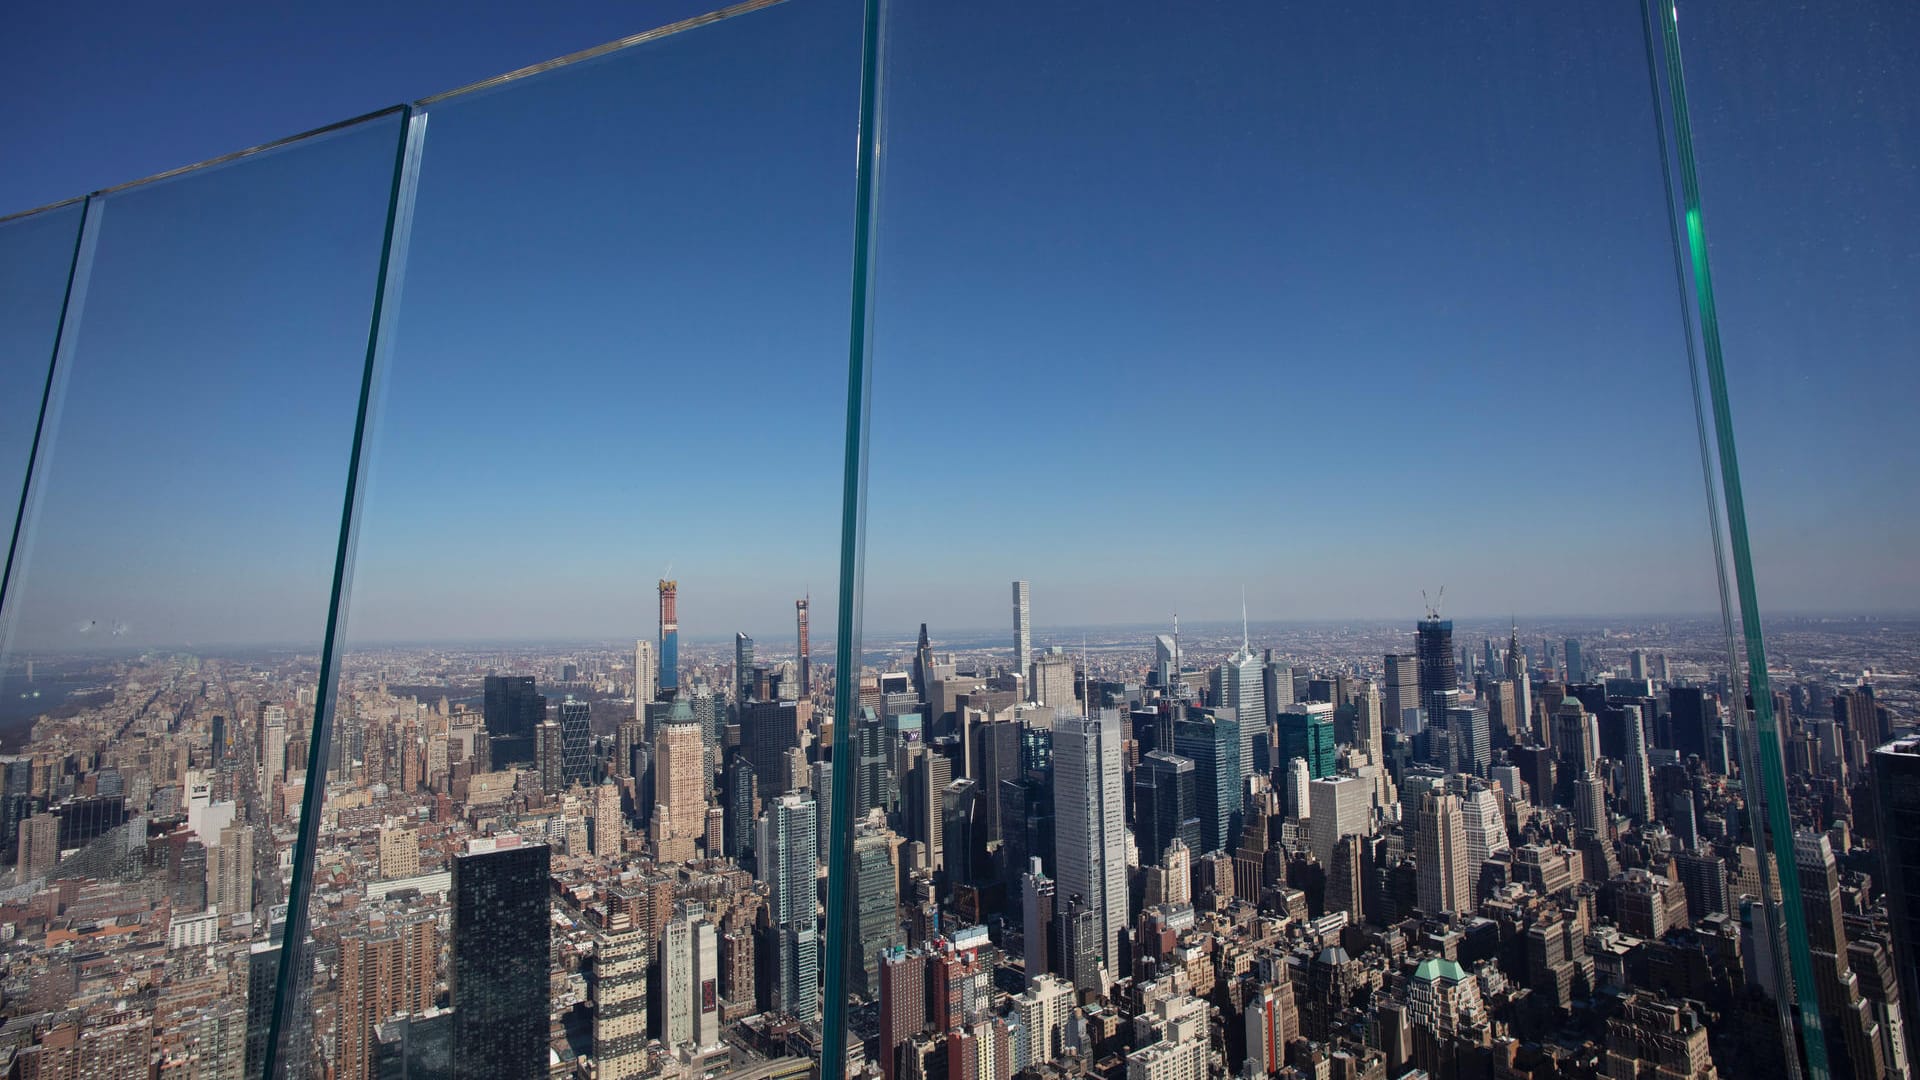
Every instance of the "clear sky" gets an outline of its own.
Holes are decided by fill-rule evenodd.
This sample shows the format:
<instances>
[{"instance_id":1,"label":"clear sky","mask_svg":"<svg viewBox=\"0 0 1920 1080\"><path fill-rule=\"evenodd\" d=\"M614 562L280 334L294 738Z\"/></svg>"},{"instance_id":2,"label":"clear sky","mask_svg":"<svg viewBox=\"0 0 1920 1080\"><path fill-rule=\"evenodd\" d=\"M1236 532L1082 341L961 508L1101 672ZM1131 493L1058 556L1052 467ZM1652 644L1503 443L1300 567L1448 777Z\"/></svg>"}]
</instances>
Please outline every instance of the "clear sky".
<instances>
[{"instance_id":1,"label":"clear sky","mask_svg":"<svg viewBox=\"0 0 1920 1080\"><path fill-rule=\"evenodd\" d=\"M1715 601L1636 5L1202 5L894 3L877 281L866 624L872 629L1003 624L1009 578L1033 580L1037 625L1229 616L1245 587L1256 618L1411 615L1441 583L1459 614L1702 611ZM612 59L434 108L358 547L355 639L650 635L654 580L671 566L686 634L788 637L794 596L811 588L817 641L834 623L858 8L849 0L796 1ZM45 496L21 576L18 647L55 648L119 625L127 643L318 639L394 130L381 124L111 203ZM1763 603L1783 611L1920 608L1912 414L1920 292L1920 86L1897 45L1920 30L1910 5L1834 12L1681 11ZM81 19L29 4L0 46L1 208L26 207L443 89L684 16L699 4L337 5L323 13L243 5L116 5ZM0 231L0 259L42 266L48 244Z\"/></svg>"}]
</instances>

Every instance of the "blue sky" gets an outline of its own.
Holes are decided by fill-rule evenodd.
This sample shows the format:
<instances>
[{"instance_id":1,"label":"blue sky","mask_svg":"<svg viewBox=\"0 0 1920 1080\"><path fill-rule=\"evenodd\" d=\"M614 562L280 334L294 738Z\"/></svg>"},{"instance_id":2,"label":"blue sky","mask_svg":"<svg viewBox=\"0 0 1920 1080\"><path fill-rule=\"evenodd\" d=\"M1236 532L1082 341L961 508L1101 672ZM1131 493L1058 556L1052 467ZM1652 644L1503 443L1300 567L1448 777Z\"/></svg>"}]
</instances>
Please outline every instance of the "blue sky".
<instances>
[{"instance_id":1,"label":"blue sky","mask_svg":"<svg viewBox=\"0 0 1920 1080\"><path fill-rule=\"evenodd\" d=\"M1032 579L1039 625L1228 616L1245 588L1256 618L1407 615L1440 583L1461 614L1700 611L1714 603L1698 470L1635 6L1190 4L1098 4L893 4L878 266L866 619L871 629L1004 623L1008 578ZM355 639L648 635L654 579L671 565L687 634L788 637L794 595L812 589L816 639L832 626L851 200L856 4L798 0L606 61L435 107L361 531L351 629ZM318 639L393 133L383 124L118 199L109 210L48 488L20 584L22 641L57 648L85 620L128 624L127 641ZM1910 610L1920 605L1920 570L1911 554L1920 225L1915 72L1890 43L1914 38L1916 15L1889 3L1874 13L1681 11L1763 603L1782 610ZM697 4L376 7L118 6L82 22L35 4L0 47L4 207L28 206L434 92L687 15ZM5 231L10 263L46 256Z\"/></svg>"}]
</instances>

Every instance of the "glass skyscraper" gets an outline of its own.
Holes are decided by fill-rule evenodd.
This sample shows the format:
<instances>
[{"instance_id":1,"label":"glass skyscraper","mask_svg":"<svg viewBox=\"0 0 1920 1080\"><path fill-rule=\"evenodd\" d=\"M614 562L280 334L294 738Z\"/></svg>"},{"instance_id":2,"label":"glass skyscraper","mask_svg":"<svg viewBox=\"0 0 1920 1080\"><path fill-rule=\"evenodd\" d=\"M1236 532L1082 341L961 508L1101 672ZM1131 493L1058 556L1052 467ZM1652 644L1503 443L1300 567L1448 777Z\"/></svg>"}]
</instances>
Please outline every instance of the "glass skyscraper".
<instances>
[{"instance_id":1,"label":"glass skyscraper","mask_svg":"<svg viewBox=\"0 0 1920 1080\"><path fill-rule=\"evenodd\" d=\"M466 851L454 856L452 868L452 956L451 999L454 1011L454 1076L459 1079L546 1075L548 1061L549 847L508 836L471 840Z\"/></svg>"}]
</instances>

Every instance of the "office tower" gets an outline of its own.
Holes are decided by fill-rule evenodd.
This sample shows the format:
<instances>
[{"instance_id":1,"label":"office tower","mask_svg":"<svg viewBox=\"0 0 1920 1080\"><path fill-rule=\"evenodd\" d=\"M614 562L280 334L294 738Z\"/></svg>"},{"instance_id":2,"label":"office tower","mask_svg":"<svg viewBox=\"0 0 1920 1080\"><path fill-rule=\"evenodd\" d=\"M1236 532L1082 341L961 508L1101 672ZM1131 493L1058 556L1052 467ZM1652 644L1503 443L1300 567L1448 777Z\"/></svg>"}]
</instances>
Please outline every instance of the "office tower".
<instances>
[{"instance_id":1,"label":"office tower","mask_svg":"<svg viewBox=\"0 0 1920 1080\"><path fill-rule=\"evenodd\" d=\"M451 998L454 1011L454 1076L464 1079L544 1075L548 1063L549 847L509 835L468 841L467 850L454 856L451 880L452 934Z\"/></svg>"},{"instance_id":2,"label":"office tower","mask_svg":"<svg viewBox=\"0 0 1920 1080\"><path fill-rule=\"evenodd\" d=\"M1577 698L1567 697L1561 701L1553 714L1553 736L1552 745L1557 759L1563 767L1562 771L1577 776L1592 772L1597 768L1600 757L1597 726L1594 719Z\"/></svg>"},{"instance_id":3,"label":"office tower","mask_svg":"<svg viewBox=\"0 0 1920 1080\"><path fill-rule=\"evenodd\" d=\"M752 843L753 823L757 814L757 777L750 761L737 751L728 757L723 773L725 789L723 804L727 857L739 862Z\"/></svg>"},{"instance_id":4,"label":"office tower","mask_svg":"<svg viewBox=\"0 0 1920 1080\"><path fill-rule=\"evenodd\" d=\"M1370 681L1359 683L1353 696L1355 709L1354 720L1354 743L1356 748L1367 754L1370 761L1375 764L1382 764L1384 744L1382 740L1384 700L1379 687Z\"/></svg>"},{"instance_id":5,"label":"office tower","mask_svg":"<svg viewBox=\"0 0 1920 1080\"><path fill-rule=\"evenodd\" d=\"M761 792L767 796L787 791L788 778L785 774L785 763L790 751L800 748L801 711L803 704L792 701L752 701L745 706L741 719L741 748L753 763Z\"/></svg>"},{"instance_id":6,"label":"office tower","mask_svg":"<svg viewBox=\"0 0 1920 1080\"><path fill-rule=\"evenodd\" d=\"M1295 758L1306 760L1311 778L1324 778L1334 775L1336 768L1335 753L1334 706L1325 702L1295 703L1279 714L1277 721L1278 745L1276 757L1282 765Z\"/></svg>"},{"instance_id":7,"label":"office tower","mask_svg":"<svg viewBox=\"0 0 1920 1080\"><path fill-rule=\"evenodd\" d=\"M1570 683L1585 682L1587 674L1580 643L1577 639L1569 638L1564 641L1564 649L1566 672L1566 681Z\"/></svg>"},{"instance_id":8,"label":"office tower","mask_svg":"<svg viewBox=\"0 0 1920 1080\"><path fill-rule=\"evenodd\" d=\"M1013 636L1013 663L1009 670L1012 674L1023 679L1027 676L1027 666L1032 655L1029 582L1022 580L1012 582Z\"/></svg>"},{"instance_id":9,"label":"office tower","mask_svg":"<svg viewBox=\"0 0 1920 1080\"><path fill-rule=\"evenodd\" d=\"M1295 1005L1293 984L1290 978L1282 977L1260 985L1248 1000L1244 1011L1246 1033L1247 1063L1245 1074L1253 1076L1278 1074L1285 1066L1287 1046L1300 1037L1299 1013Z\"/></svg>"},{"instance_id":10,"label":"office tower","mask_svg":"<svg viewBox=\"0 0 1920 1080\"><path fill-rule=\"evenodd\" d=\"M1457 705L1447 711L1444 724L1452 759L1449 771L1457 771L1484 778L1491 762L1491 743L1489 714L1484 704L1476 702L1468 705Z\"/></svg>"},{"instance_id":11,"label":"office tower","mask_svg":"<svg viewBox=\"0 0 1920 1080\"><path fill-rule=\"evenodd\" d=\"M903 1056L910 1051L909 1042L921 1033L928 1025L927 955L917 950L895 949L887 954L880 962L879 1034L878 1053L883 1077L887 1080L899 1080ZM906 1071L909 1076L919 1075L919 1069L911 1066Z\"/></svg>"},{"instance_id":12,"label":"office tower","mask_svg":"<svg viewBox=\"0 0 1920 1080\"><path fill-rule=\"evenodd\" d=\"M1709 745L1720 726L1718 702L1701 687L1670 687L1668 691L1670 720L1673 749L1679 752L1683 760L1691 755L1707 759Z\"/></svg>"},{"instance_id":13,"label":"office tower","mask_svg":"<svg viewBox=\"0 0 1920 1080\"><path fill-rule=\"evenodd\" d=\"M1715 1080L1717 1075L1708 1044L1708 1028L1691 1001L1668 1001L1646 991L1633 991L1624 998L1620 1011L1606 1022L1604 1075L1610 1077L1685 1077L1700 1080Z\"/></svg>"},{"instance_id":14,"label":"office tower","mask_svg":"<svg viewBox=\"0 0 1920 1080\"><path fill-rule=\"evenodd\" d=\"M1920 1068L1920 739L1906 738L1879 747L1870 755L1877 813L1876 845L1882 871L1876 879L1884 884L1901 1000L1905 1008L1906 1060L1910 1067Z\"/></svg>"},{"instance_id":15,"label":"office tower","mask_svg":"<svg viewBox=\"0 0 1920 1080\"><path fill-rule=\"evenodd\" d=\"M1198 816L1195 766L1191 760L1161 751L1155 751L1144 756L1135 772L1136 839L1142 865L1159 865L1167 846L1178 838L1191 850L1200 845L1200 821Z\"/></svg>"},{"instance_id":16,"label":"office tower","mask_svg":"<svg viewBox=\"0 0 1920 1080\"><path fill-rule=\"evenodd\" d=\"M939 841L943 858L938 864L945 868L949 886L975 882L978 859L984 850L984 842L979 834L978 823L980 803L978 782L968 777L960 777L949 782L941 792L940 805L943 824Z\"/></svg>"},{"instance_id":17,"label":"office tower","mask_svg":"<svg viewBox=\"0 0 1920 1080\"><path fill-rule=\"evenodd\" d=\"M684 715L685 702L678 702L671 721L661 726L655 741L655 787L657 804L651 825L656 857L660 862L690 862L696 857L696 843L704 834L708 779L700 727L691 721L690 709Z\"/></svg>"},{"instance_id":18,"label":"office tower","mask_svg":"<svg viewBox=\"0 0 1920 1080\"><path fill-rule=\"evenodd\" d=\"M542 790L551 795L565 789L564 774L565 758L561 727L556 721L543 721L535 727L535 742L536 750L534 762Z\"/></svg>"},{"instance_id":19,"label":"office tower","mask_svg":"<svg viewBox=\"0 0 1920 1080\"><path fill-rule=\"evenodd\" d=\"M1103 994L1107 992L1105 959L1101 954L1101 926L1098 914L1079 893L1057 896L1056 905L1054 942L1061 975L1079 990L1089 990Z\"/></svg>"},{"instance_id":20,"label":"office tower","mask_svg":"<svg viewBox=\"0 0 1920 1080\"><path fill-rule=\"evenodd\" d=\"M1053 931L1056 885L1043 873L1040 857L1031 858L1028 870L1021 875L1022 919L1025 973L1029 987L1044 973L1055 970L1055 959L1049 938Z\"/></svg>"},{"instance_id":21,"label":"office tower","mask_svg":"<svg viewBox=\"0 0 1920 1080\"><path fill-rule=\"evenodd\" d=\"M1079 707L1075 692L1075 670L1071 657L1053 647L1032 661L1033 701L1057 708L1074 709Z\"/></svg>"},{"instance_id":22,"label":"office tower","mask_svg":"<svg viewBox=\"0 0 1920 1080\"><path fill-rule=\"evenodd\" d=\"M753 639L743 632L736 632L735 638L734 687L735 701L744 702L756 697L755 645Z\"/></svg>"},{"instance_id":23,"label":"office tower","mask_svg":"<svg viewBox=\"0 0 1920 1080\"><path fill-rule=\"evenodd\" d=\"M590 705L586 702L573 700L569 695L558 708L563 757L561 778L563 786L570 787L576 784L591 785L593 778L593 762L591 746Z\"/></svg>"},{"instance_id":24,"label":"office tower","mask_svg":"<svg viewBox=\"0 0 1920 1080\"><path fill-rule=\"evenodd\" d=\"M1240 740L1237 720L1201 710L1190 710L1186 717L1176 719L1173 724L1173 752L1193 762L1195 767L1197 809L1201 825L1201 839L1195 853L1204 854L1225 850L1239 839L1241 802L1242 764L1239 757Z\"/></svg>"},{"instance_id":25,"label":"office tower","mask_svg":"<svg viewBox=\"0 0 1920 1080\"><path fill-rule=\"evenodd\" d=\"M1214 701L1218 705L1233 709L1240 726L1240 758L1244 769L1249 768L1254 760L1253 747L1255 735L1264 732L1270 712L1266 697L1262 662L1251 652L1243 609L1243 641L1240 649L1230 656L1213 674Z\"/></svg>"},{"instance_id":26,"label":"office tower","mask_svg":"<svg viewBox=\"0 0 1920 1080\"><path fill-rule=\"evenodd\" d=\"M592 828L591 849L594 856L601 858L612 858L623 852L626 833L626 823L620 788L614 783L604 781L594 787L589 810Z\"/></svg>"},{"instance_id":27,"label":"office tower","mask_svg":"<svg viewBox=\"0 0 1920 1080\"><path fill-rule=\"evenodd\" d=\"M861 826L856 833L853 846L854 900L853 924L857 933L850 945L854 950L854 962L848 966L851 991L872 999L879 994L878 976L880 957L900 943L896 855L899 838L891 832Z\"/></svg>"},{"instance_id":28,"label":"office tower","mask_svg":"<svg viewBox=\"0 0 1920 1080\"><path fill-rule=\"evenodd\" d=\"M817 806L811 796L791 791L771 801L762 816L755 847L760 879L769 886L768 907L774 978L773 1008L805 1021L813 1020L819 1008L819 949L817 899Z\"/></svg>"},{"instance_id":29,"label":"office tower","mask_svg":"<svg viewBox=\"0 0 1920 1080\"><path fill-rule=\"evenodd\" d=\"M390 819L380 828L378 840L378 859L379 873L382 878L389 879L412 877L419 873L419 830L403 826L398 819Z\"/></svg>"},{"instance_id":30,"label":"office tower","mask_svg":"<svg viewBox=\"0 0 1920 1080\"><path fill-rule=\"evenodd\" d=\"M678 692L677 581L662 579L658 582L659 612L659 646L657 686L659 693L671 696Z\"/></svg>"},{"instance_id":31,"label":"office tower","mask_svg":"<svg viewBox=\"0 0 1920 1080\"><path fill-rule=\"evenodd\" d=\"M912 764L908 769L902 797L907 825L907 839L923 843L927 868L936 871L945 870L947 852L944 840L946 816L945 793L952 782L952 761L934 748L921 747L914 752Z\"/></svg>"},{"instance_id":32,"label":"office tower","mask_svg":"<svg viewBox=\"0 0 1920 1080\"><path fill-rule=\"evenodd\" d=\"M594 933L594 998L592 1041L595 1065L604 1076L637 1076L646 1070L649 1015L648 973L650 948L647 931L622 921Z\"/></svg>"},{"instance_id":33,"label":"office tower","mask_svg":"<svg viewBox=\"0 0 1920 1080\"><path fill-rule=\"evenodd\" d=\"M1806 943L1810 948L1816 995L1827 1033L1828 1052L1835 1060L1834 1075L1882 1076L1884 1062L1880 1032L1872 1010L1860 992L1859 981L1851 970L1837 861L1827 834L1796 831L1794 836L1797 879L1805 920ZM1785 887L1792 887L1795 879L1783 874ZM1796 987L1803 995L1807 988Z\"/></svg>"},{"instance_id":34,"label":"office tower","mask_svg":"<svg viewBox=\"0 0 1920 1080\"><path fill-rule=\"evenodd\" d=\"M1417 723L1408 719L1409 713L1422 707L1417 657L1407 654L1386 654L1384 658L1385 676L1383 720L1387 726L1397 728L1408 735L1418 732Z\"/></svg>"},{"instance_id":35,"label":"office tower","mask_svg":"<svg viewBox=\"0 0 1920 1080\"><path fill-rule=\"evenodd\" d=\"M1056 848L1059 896L1082 898L1095 923L1097 934L1089 960L1116 977L1125 971L1119 946L1127 917L1123 773L1121 752L1124 730L1117 710L1103 709L1088 717L1059 717L1054 723L1053 747ZM1235 737L1230 753L1237 753L1237 732L1228 732Z\"/></svg>"},{"instance_id":36,"label":"office tower","mask_svg":"<svg viewBox=\"0 0 1920 1080\"><path fill-rule=\"evenodd\" d=\"M1643 823L1652 820L1654 816L1652 780L1647 747L1647 718L1639 705L1626 704L1619 706L1625 713L1625 721L1623 766L1626 774L1626 799L1629 813Z\"/></svg>"},{"instance_id":37,"label":"office tower","mask_svg":"<svg viewBox=\"0 0 1920 1080\"><path fill-rule=\"evenodd\" d=\"M634 719L644 725L646 704L655 700L658 695L658 664L655 643L647 639L637 639L635 648L634 671L634 694L635 710Z\"/></svg>"},{"instance_id":38,"label":"office tower","mask_svg":"<svg viewBox=\"0 0 1920 1080\"><path fill-rule=\"evenodd\" d=\"M516 764L533 764L536 758L535 729L546 717L546 699L536 692L534 676L488 676L484 683L483 718L487 733L491 766L497 770Z\"/></svg>"},{"instance_id":39,"label":"office tower","mask_svg":"<svg viewBox=\"0 0 1920 1080\"><path fill-rule=\"evenodd\" d=\"M1430 613L1416 626L1416 647L1420 704L1425 711L1428 723L1439 723L1458 700L1459 693L1457 662L1453 649L1452 622Z\"/></svg>"},{"instance_id":40,"label":"office tower","mask_svg":"<svg viewBox=\"0 0 1920 1080\"><path fill-rule=\"evenodd\" d=\"M1422 796L1417 829L1417 882L1418 904L1428 914L1454 913L1465 914L1471 912L1471 889L1468 873L1465 825L1459 798L1452 794L1430 791Z\"/></svg>"},{"instance_id":41,"label":"office tower","mask_svg":"<svg viewBox=\"0 0 1920 1080\"><path fill-rule=\"evenodd\" d=\"M1297 756L1288 759L1282 768L1283 784L1283 811L1288 817L1297 821L1305 818L1311 813L1309 786L1313 778L1306 758Z\"/></svg>"},{"instance_id":42,"label":"office tower","mask_svg":"<svg viewBox=\"0 0 1920 1080\"><path fill-rule=\"evenodd\" d=\"M59 819L51 813L40 813L26 818L19 823L17 846L18 850L17 881L22 884L51 872L57 864L60 856L59 831Z\"/></svg>"},{"instance_id":43,"label":"office tower","mask_svg":"<svg viewBox=\"0 0 1920 1080\"><path fill-rule=\"evenodd\" d=\"M1372 829L1372 800L1374 785L1351 775L1308 780L1306 799L1309 811L1308 830L1309 847L1322 867L1330 866L1336 841L1343 836L1368 834Z\"/></svg>"},{"instance_id":44,"label":"office tower","mask_svg":"<svg viewBox=\"0 0 1920 1080\"><path fill-rule=\"evenodd\" d=\"M1475 781L1470 783L1461 803L1463 827L1466 843L1467 870L1471 898L1478 901L1481 869L1488 860L1511 849L1501 792L1492 785Z\"/></svg>"}]
</instances>

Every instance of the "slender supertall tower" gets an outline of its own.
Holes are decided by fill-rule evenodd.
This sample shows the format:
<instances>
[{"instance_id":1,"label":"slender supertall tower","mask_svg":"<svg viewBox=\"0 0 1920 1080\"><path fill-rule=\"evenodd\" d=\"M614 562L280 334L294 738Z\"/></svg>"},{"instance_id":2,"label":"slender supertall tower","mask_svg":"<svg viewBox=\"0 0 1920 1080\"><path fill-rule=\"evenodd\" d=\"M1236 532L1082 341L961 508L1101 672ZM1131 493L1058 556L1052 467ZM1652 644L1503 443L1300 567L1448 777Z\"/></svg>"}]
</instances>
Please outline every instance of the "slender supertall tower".
<instances>
[{"instance_id":1,"label":"slender supertall tower","mask_svg":"<svg viewBox=\"0 0 1920 1080\"><path fill-rule=\"evenodd\" d=\"M1013 625L1013 674L1024 679L1032 656L1030 624L1030 596L1029 583L1024 580L1012 581Z\"/></svg>"},{"instance_id":2,"label":"slender supertall tower","mask_svg":"<svg viewBox=\"0 0 1920 1080\"><path fill-rule=\"evenodd\" d=\"M810 596L804 596L796 601L799 694L801 699L807 699L812 691L809 628L809 618Z\"/></svg>"},{"instance_id":3,"label":"slender supertall tower","mask_svg":"<svg viewBox=\"0 0 1920 1080\"><path fill-rule=\"evenodd\" d=\"M659 674L657 685L659 692L671 694L677 690L677 581L662 578L658 581L659 604Z\"/></svg>"}]
</instances>

